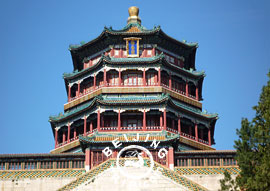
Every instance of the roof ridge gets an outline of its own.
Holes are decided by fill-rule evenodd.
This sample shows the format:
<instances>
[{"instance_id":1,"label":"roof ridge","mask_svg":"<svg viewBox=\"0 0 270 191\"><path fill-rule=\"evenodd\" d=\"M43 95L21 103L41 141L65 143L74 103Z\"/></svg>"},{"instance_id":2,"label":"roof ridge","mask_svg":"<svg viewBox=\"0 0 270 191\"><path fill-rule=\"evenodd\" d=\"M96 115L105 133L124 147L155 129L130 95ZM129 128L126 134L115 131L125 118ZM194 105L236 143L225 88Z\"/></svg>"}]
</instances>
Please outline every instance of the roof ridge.
<instances>
[{"instance_id":1,"label":"roof ridge","mask_svg":"<svg viewBox=\"0 0 270 191\"><path fill-rule=\"evenodd\" d=\"M148 29L142 25L138 23L130 23L128 24L124 27L122 29L118 29L118 30L112 28L112 26L108 27L105 26L104 29L105 32L113 32L118 33L123 32L127 32L128 30L129 29L133 27L136 27L140 29L142 31L137 33L150 32L151 32L155 31L160 30L160 26L154 26L153 29Z\"/></svg>"}]
</instances>

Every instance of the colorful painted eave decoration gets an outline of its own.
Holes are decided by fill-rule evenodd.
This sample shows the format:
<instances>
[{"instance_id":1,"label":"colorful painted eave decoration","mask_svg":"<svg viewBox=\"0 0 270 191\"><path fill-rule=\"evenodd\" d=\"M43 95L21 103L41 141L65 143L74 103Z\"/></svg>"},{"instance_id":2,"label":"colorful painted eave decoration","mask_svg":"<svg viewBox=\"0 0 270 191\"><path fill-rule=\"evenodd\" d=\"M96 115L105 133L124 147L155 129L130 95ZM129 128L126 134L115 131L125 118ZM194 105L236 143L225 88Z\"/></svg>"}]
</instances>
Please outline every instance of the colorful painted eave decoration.
<instances>
[{"instance_id":1,"label":"colorful painted eave decoration","mask_svg":"<svg viewBox=\"0 0 270 191\"><path fill-rule=\"evenodd\" d=\"M84 69L80 71L77 70L71 73L65 73L63 74L63 78L67 80L72 79L95 69L103 64L109 64L116 65L120 64L123 65L136 64L144 66L147 64L156 64L160 61L162 61L167 65L174 68L191 75L195 77L203 77L205 76L205 72L203 71L187 70L183 68L176 66L168 62L165 58L164 54L162 53L152 57L136 58L137 57L131 58L116 58L103 55L102 55L100 61L99 59L98 63L88 68Z\"/></svg>"},{"instance_id":2,"label":"colorful painted eave decoration","mask_svg":"<svg viewBox=\"0 0 270 191\"><path fill-rule=\"evenodd\" d=\"M238 175L240 172L240 168L237 166L230 166L228 167L177 167L176 166L175 171L181 175L211 175L224 174L225 171L232 175Z\"/></svg>"},{"instance_id":3,"label":"colorful painted eave decoration","mask_svg":"<svg viewBox=\"0 0 270 191\"><path fill-rule=\"evenodd\" d=\"M124 132L120 133L107 133L95 132L91 137L79 135L79 140L80 142L89 143L108 143L118 138L119 142L127 142L125 136L124 138L124 134L125 134L128 140L128 143L135 143L141 142L141 143L145 142L146 138L148 141L154 141L152 140L156 139L156 141L166 142L175 140L179 139L179 134L169 133L168 132L163 130L164 131L158 132L149 132L145 133L139 132L139 138L138 142L133 140L137 138L137 133ZM148 139L147 138L147 136L149 136Z\"/></svg>"},{"instance_id":4,"label":"colorful painted eave decoration","mask_svg":"<svg viewBox=\"0 0 270 191\"><path fill-rule=\"evenodd\" d=\"M1 171L0 169L0 179L16 179L35 178L55 178L60 177L58 178L69 177L78 177L84 174L86 170L82 169L76 170L72 169L68 170L53 170L49 169L51 170L13 170L9 171L7 170Z\"/></svg>"},{"instance_id":5,"label":"colorful painted eave decoration","mask_svg":"<svg viewBox=\"0 0 270 191\"><path fill-rule=\"evenodd\" d=\"M88 102L77 108L70 111L65 112L64 114L60 114L56 116L50 116L49 121L52 122L50 123L59 121L74 115L86 109L90 108L96 104L111 106L118 105L136 105L140 104L142 105L146 105L151 104L149 105L156 104L169 103L175 106L203 117L205 118L212 119L217 119L219 115L215 114L210 114L203 112L198 109L194 108L192 108L179 102L175 100L172 100L170 96L168 94L164 94L162 95L161 95L156 98L152 98L148 99L143 97L139 98L129 98L127 99L123 98L115 99L117 98L111 99L109 99L104 96L98 96L93 99L89 102Z\"/></svg>"},{"instance_id":6,"label":"colorful painted eave decoration","mask_svg":"<svg viewBox=\"0 0 270 191\"><path fill-rule=\"evenodd\" d=\"M86 103L76 109L75 109L71 111L65 112L64 114L60 113L59 115L54 116L50 116L49 118L49 122L53 122L66 118L75 114L78 112L83 111L85 109L90 107L95 103L96 99L95 97L94 99L89 102Z\"/></svg>"}]
</instances>

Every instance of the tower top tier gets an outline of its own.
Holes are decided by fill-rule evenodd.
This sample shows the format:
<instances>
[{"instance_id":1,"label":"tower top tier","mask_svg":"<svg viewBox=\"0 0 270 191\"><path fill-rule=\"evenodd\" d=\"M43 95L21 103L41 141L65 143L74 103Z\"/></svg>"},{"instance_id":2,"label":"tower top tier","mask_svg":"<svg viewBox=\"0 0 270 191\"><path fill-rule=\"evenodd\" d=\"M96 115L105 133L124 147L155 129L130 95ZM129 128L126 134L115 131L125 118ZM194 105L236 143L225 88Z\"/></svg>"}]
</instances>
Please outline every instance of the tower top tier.
<instances>
[{"instance_id":1,"label":"tower top tier","mask_svg":"<svg viewBox=\"0 0 270 191\"><path fill-rule=\"evenodd\" d=\"M133 23L137 23L141 24L141 20L139 16L138 17L139 13L139 8L135 6L133 6L128 9L129 15L127 22L127 24Z\"/></svg>"}]
</instances>

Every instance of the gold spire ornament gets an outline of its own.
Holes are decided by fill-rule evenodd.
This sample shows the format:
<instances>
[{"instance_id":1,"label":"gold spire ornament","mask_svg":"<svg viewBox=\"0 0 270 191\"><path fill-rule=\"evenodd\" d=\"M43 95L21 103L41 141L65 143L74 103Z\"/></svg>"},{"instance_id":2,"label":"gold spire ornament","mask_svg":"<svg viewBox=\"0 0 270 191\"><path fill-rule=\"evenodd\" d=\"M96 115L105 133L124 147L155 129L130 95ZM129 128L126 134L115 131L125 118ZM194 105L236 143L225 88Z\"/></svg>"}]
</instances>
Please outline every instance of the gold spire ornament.
<instances>
[{"instance_id":1,"label":"gold spire ornament","mask_svg":"<svg viewBox=\"0 0 270 191\"><path fill-rule=\"evenodd\" d=\"M141 24L141 20L139 16L138 17L139 13L139 8L135 6L133 6L128 9L129 15L127 22L127 24L134 23L136 23Z\"/></svg>"}]
</instances>

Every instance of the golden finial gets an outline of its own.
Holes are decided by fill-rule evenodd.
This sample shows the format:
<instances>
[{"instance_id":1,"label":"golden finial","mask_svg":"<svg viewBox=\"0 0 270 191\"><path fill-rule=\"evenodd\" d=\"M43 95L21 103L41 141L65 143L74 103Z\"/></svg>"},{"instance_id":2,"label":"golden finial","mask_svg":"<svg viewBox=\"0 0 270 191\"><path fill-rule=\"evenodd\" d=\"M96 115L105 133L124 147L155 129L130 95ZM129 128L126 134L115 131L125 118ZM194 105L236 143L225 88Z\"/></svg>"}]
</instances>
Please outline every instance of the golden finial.
<instances>
[{"instance_id":1,"label":"golden finial","mask_svg":"<svg viewBox=\"0 0 270 191\"><path fill-rule=\"evenodd\" d=\"M139 8L135 6L133 6L128 9L129 15L127 23L129 24L132 23L137 23L141 24L141 20L138 15L139 15Z\"/></svg>"}]
</instances>

